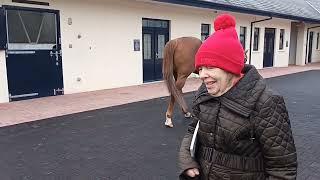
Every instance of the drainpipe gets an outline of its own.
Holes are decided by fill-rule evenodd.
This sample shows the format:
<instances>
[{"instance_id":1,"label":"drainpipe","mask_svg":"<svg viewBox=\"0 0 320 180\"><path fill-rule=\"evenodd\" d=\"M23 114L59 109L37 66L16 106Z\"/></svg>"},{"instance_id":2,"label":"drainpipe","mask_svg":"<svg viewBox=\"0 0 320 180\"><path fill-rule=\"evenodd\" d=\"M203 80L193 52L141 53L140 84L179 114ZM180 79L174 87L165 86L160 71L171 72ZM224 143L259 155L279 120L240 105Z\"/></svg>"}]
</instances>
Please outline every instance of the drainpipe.
<instances>
[{"instance_id":1,"label":"drainpipe","mask_svg":"<svg viewBox=\"0 0 320 180\"><path fill-rule=\"evenodd\" d=\"M307 32L306 47L305 60L305 64L307 64L307 60L308 56L307 57L308 53L309 41L308 43L309 39L309 30L311 29L320 27L320 26L315 26L307 28Z\"/></svg>"},{"instance_id":2,"label":"drainpipe","mask_svg":"<svg viewBox=\"0 0 320 180\"><path fill-rule=\"evenodd\" d=\"M271 20L272 19L271 15L269 18L256 21L251 22L250 31L250 42L249 57L249 64L251 64L251 59L252 49L251 51L252 47L252 38L253 24L256 23L264 21Z\"/></svg>"}]
</instances>

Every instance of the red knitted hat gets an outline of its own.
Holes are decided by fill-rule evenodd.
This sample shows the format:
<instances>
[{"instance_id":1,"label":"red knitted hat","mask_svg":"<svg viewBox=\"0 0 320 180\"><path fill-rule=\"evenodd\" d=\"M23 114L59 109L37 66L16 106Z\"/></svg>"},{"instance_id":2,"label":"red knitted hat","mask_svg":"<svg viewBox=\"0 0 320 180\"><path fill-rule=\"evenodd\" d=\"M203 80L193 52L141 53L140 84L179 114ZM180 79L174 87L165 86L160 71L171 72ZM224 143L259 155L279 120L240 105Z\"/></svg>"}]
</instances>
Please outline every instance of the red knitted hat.
<instances>
[{"instance_id":1,"label":"red knitted hat","mask_svg":"<svg viewBox=\"0 0 320 180\"><path fill-rule=\"evenodd\" d=\"M214 23L214 27L215 31L200 47L196 54L195 61L195 66L197 70L200 66L212 67L216 67L240 76L242 70L244 66L244 51L242 46L240 42L235 28L236 24L235 18L228 14L222 14L215 19Z\"/></svg>"}]
</instances>

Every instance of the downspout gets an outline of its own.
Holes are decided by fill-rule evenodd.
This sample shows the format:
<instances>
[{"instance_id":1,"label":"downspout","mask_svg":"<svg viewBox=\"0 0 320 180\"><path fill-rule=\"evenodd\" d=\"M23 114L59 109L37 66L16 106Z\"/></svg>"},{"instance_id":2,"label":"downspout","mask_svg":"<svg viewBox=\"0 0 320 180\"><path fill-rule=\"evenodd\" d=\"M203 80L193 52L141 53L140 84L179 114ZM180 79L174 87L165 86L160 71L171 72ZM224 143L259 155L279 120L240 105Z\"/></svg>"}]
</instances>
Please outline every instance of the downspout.
<instances>
[{"instance_id":1,"label":"downspout","mask_svg":"<svg viewBox=\"0 0 320 180\"><path fill-rule=\"evenodd\" d=\"M249 57L249 64L251 64L251 60L252 50L251 51L252 47L252 35L253 31L252 33L253 29L253 24L264 21L271 20L272 19L271 15L269 18L256 21L251 22L250 31L250 42Z\"/></svg>"},{"instance_id":2,"label":"downspout","mask_svg":"<svg viewBox=\"0 0 320 180\"><path fill-rule=\"evenodd\" d=\"M307 32L306 47L305 60L305 64L307 64L308 54L308 50L309 44L308 40L309 42L309 30L311 29L320 27L320 26L315 26L307 28Z\"/></svg>"}]
</instances>

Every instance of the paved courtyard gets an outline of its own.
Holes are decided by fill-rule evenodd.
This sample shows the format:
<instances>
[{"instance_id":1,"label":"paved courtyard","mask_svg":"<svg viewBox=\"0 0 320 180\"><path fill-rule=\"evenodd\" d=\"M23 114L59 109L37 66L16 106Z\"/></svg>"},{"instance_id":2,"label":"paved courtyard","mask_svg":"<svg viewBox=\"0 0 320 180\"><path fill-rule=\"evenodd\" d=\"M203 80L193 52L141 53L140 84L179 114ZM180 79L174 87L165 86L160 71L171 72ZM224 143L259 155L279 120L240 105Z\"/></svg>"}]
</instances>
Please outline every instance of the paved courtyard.
<instances>
[{"instance_id":1,"label":"paved courtyard","mask_svg":"<svg viewBox=\"0 0 320 180\"><path fill-rule=\"evenodd\" d=\"M154 99L78 113L15 125L0 128L0 180L108 180L173 180L177 179L177 154L181 140L190 121L183 118L177 107L174 118L175 128L169 129L163 126L167 97ZM289 112L298 153L299 172L298 179L319 180L320 157L319 153L320 145L320 95L319 70L304 72L267 79L270 86L284 95ZM189 92L185 96L190 104L194 92Z\"/></svg>"},{"instance_id":2,"label":"paved courtyard","mask_svg":"<svg viewBox=\"0 0 320 180\"><path fill-rule=\"evenodd\" d=\"M285 98L289 111L289 117L290 117L298 153L298 160L299 180L306 180L304 179L313 180L320 180L320 153L319 155L320 144L320 82L319 84L320 71L310 71L305 73L300 73L271 79L267 79L270 85L279 91Z\"/></svg>"}]
</instances>

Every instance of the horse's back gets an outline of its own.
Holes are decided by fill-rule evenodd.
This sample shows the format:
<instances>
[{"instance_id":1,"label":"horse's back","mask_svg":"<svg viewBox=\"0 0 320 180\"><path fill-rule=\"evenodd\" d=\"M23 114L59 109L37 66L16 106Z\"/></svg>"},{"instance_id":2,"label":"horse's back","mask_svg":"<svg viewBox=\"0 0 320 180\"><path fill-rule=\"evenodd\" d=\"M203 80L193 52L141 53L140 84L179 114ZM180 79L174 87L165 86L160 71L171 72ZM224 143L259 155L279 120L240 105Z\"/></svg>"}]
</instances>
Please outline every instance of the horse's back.
<instances>
[{"instance_id":1,"label":"horse's back","mask_svg":"<svg viewBox=\"0 0 320 180\"><path fill-rule=\"evenodd\" d=\"M202 42L200 39L193 37L182 37L177 39L178 44L177 46L176 53L180 53L185 55L189 57L192 56L194 56L199 48L201 46Z\"/></svg>"},{"instance_id":2,"label":"horse's back","mask_svg":"<svg viewBox=\"0 0 320 180\"><path fill-rule=\"evenodd\" d=\"M182 37L177 39L177 46L175 50L174 58L174 62L175 70L179 73L184 74L187 76L189 76L195 70L194 65L194 63L195 55L202 43L203 42L199 39L194 37Z\"/></svg>"}]
</instances>

